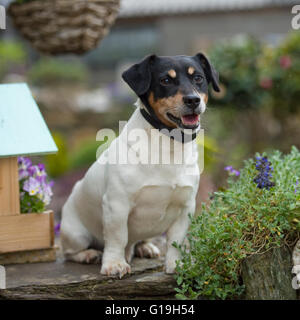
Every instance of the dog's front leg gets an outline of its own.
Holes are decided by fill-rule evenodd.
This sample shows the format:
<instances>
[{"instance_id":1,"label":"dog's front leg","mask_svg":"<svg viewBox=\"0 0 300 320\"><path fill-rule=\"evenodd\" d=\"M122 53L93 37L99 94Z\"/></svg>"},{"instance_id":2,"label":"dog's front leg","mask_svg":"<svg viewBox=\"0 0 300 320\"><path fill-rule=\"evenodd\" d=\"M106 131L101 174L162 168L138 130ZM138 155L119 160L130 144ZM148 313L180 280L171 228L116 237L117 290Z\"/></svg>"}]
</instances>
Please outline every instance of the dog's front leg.
<instances>
[{"instance_id":1,"label":"dog's front leg","mask_svg":"<svg viewBox=\"0 0 300 320\"><path fill-rule=\"evenodd\" d=\"M111 276L117 275L121 278L126 274L131 272L130 266L125 259L125 250L128 240L128 228L127 223L130 210L130 206L127 198L115 194L112 196L104 195L102 204L103 210L103 220L104 250L102 261L101 274Z\"/></svg>"},{"instance_id":2,"label":"dog's front leg","mask_svg":"<svg viewBox=\"0 0 300 320\"><path fill-rule=\"evenodd\" d=\"M194 205L187 209L186 208L176 221L170 227L167 232L167 250L166 254L165 267L166 273L170 274L175 273L176 261L181 259L179 250L172 245L175 242L180 245L182 244L184 240L188 230L190 220L188 215L189 213L193 214L195 209Z\"/></svg>"}]
</instances>

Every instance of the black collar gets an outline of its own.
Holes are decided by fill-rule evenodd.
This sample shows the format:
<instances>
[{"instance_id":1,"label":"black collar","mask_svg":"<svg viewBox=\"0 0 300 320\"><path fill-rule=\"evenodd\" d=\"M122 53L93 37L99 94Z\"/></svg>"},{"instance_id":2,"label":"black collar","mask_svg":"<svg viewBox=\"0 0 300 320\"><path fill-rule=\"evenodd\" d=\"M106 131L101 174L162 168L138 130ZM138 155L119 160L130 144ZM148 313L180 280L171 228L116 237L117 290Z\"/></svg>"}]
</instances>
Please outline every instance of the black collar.
<instances>
[{"instance_id":1,"label":"black collar","mask_svg":"<svg viewBox=\"0 0 300 320\"><path fill-rule=\"evenodd\" d=\"M197 131L191 134L188 134L182 131L177 129L174 135L174 130L173 132L171 131L175 129L166 125L158 119L154 112L152 108L145 103L142 102L149 112L147 112L144 108L140 107L140 111L142 115L148 123L150 123L153 127L157 129L162 133L166 135L172 139L178 141L182 143L186 143L190 142L196 138L198 133Z\"/></svg>"}]
</instances>

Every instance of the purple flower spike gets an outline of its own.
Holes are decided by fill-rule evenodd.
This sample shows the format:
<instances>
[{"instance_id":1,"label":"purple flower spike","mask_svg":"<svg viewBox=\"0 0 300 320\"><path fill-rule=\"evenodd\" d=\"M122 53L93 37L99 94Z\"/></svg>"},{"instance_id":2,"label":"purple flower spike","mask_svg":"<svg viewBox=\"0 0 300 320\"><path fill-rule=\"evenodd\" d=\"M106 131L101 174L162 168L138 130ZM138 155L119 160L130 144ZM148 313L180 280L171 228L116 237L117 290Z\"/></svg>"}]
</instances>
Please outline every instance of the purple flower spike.
<instances>
[{"instance_id":1,"label":"purple flower spike","mask_svg":"<svg viewBox=\"0 0 300 320\"><path fill-rule=\"evenodd\" d=\"M240 175L240 171L239 171L235 169L231 166L226 166L224 169L224 170L229 172L229 174L233 175L238 176Z\"/></svg>"},{"instance_id":2,"label":"purple flower spike","mask_svg":"<svg viewBox=\"0 0 300 320\"><path fill-rule=\"evenodd\" d=\"M61 226L61 223L60 222L56 224L54 228L54 231L55 235L59 235Z\"/></svg>"},{"instance_id":3,"label":"purple flower spike","mask_svg":"<svg viewBox=\"0 0 300 320\"><path fill-rule=\"evenodd\" d=\"M298 191L299 180L297 179L294 192L295 193L299 192Z\"/></svg>"},{"instance_id":4,"label":"purple flower spike","mask_svg":"<svg viewBox=\"0 0 300 320\"><path fill-rule=\"evenodd\" d=\"M267 157L256 157L256 165L255 163L256 168L259 172L259 174L252 180L257 184L257 188L263 189L265 188L269 190L270 188L275 186L274 182L269 179L272 178L272 174L270 174L270 171L273 171L273 167L271 167L271 163L268 159Z\"/></svg>"},{"instance_id":5,"label":"purple flower spike","mask_svg":"<svg viewBox=\"0 0 300 320\"><path fill-rule=\"evenodd\" d=\"M232 169L232 173L237 176L241 175L240 174L240 172L239 171L234 169L233 171Z\"/></svg>"}]
</instances>

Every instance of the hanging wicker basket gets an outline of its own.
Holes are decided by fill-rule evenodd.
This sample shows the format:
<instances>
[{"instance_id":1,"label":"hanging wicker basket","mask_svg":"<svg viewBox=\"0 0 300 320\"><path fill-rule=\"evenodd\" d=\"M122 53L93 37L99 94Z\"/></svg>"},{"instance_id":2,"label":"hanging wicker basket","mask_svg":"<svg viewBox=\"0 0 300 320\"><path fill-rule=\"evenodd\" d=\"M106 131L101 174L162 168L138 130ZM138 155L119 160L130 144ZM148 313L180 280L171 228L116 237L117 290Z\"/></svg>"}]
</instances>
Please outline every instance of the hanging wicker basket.
<instances>
[{"instance_id":1,"label":"hanging wicker basket","mask_svg":"<svg viewBox=\"0 0 300 320\"><path fill-rule=\"evenodd\" d=\"M59 54L74 53L81 54L95 48L108 32L115 20L117 16L120 3L120 0L36 0L20 4L16 3L11 4L8 11L13 20L15 25L24 37L29 40L36 49L42 53L55 55Z\"/></svg>"}]
</instances>

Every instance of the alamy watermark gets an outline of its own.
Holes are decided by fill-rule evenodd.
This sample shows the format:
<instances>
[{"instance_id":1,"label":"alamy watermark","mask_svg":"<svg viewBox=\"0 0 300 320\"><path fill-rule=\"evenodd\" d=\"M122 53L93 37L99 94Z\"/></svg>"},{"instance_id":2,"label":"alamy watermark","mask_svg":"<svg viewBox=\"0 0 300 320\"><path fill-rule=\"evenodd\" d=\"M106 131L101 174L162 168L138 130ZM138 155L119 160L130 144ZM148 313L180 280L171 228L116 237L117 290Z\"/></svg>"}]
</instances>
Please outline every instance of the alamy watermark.
<instances>
[{"instance_id":1,"label":"alamy watermark","mask_svg":"<svg viewBox=\"0 0 300 320\"><path fill-rule=\"evenodd\" d=\"M295 15L292 19L291 22L292 28L295 30L299 30L300 28L300 5L294 5L292 8L292 9L291 13Z\"/></svg>"},{"instance_id":2,"label":"alamy watermark","mask_svg":"<svg viewBox=\"0 0 300 320\"><path fill-rule=\"evenodd\" d=\"M5 267L0 265L0 289L6 289L6 274Z\"/></svg>"},{"instance_id":3,"label":"alamy watermark","mask_svg":"<svg viewBox=\"0 0 300 320\"><path fill-rule=\"evenodd\" d=\"M4 6L0 5L0 30L5 30L6 28L6 11Z\"/></svg>"},{"instance_id":4,"label":"alamy watermark","mask_svg":"<svg viewBox=\"0 0 300 320\"><path fill-rule=\"evenodd\" d=\"M184 130L185 138L188 139L186 143L181 143L182 131L181 129L174 129L163 134L163 128L159 133L157 129L146 130L142 128L136 128L128 129L126 125L127 121L119 121L119 129L120 135L116 140L117 135L113 130L108 128L99 130L95 140L103 142L97 150L96 156L98 164L107 164L154 165L183 165L188 168L191 167L190 173L186 174L199 174L193 171L193 164L198 163L201 174L204 167L204 130L200 128L197 132L196 144L191 142L191 137L194 132L192 129ZM174 139L170 139L171 135Z\"/></svg>"}]
</instances>

